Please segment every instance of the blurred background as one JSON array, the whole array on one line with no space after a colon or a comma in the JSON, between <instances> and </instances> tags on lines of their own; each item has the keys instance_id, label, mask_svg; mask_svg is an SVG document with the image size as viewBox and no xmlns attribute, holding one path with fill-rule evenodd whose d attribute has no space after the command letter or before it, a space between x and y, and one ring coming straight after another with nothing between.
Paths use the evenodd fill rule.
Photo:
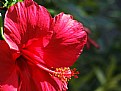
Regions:
<instances>
[{"instance_id":1,"label":"blurred background","mask_svg":"<svg viewBox=\"0 0 121 91\"><path fill-rule=\"evenodd\" d=\"M42 5L46 7L52 15L53 16L57 15L58 13L62 12L73 15L74 19L76 19L82 23L86 28L86 30L89 35L88 39L88 43L85 47L83 52L77 61L72 68L76 67L80 73L78 79L73 79L69 81L69 90L67 91L121 91L121 0L35 0L37 3ZM2 21L4 18L5 11L6 11L8 7L14 4L19 1L23 1L21 0L0 0L0 11L2 14L2 19L0 15L0 27L4 26ZM2 39L2 36L0 36L0 39Z\"/></svg>"}]
</instances>

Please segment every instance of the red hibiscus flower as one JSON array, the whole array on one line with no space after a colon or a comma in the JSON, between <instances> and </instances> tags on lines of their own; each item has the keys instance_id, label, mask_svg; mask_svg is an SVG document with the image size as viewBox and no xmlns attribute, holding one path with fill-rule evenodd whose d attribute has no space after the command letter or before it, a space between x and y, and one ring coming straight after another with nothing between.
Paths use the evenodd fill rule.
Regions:
<instances>
[{"instance_id":1,"label":"red hibiscus flower","mask_svg":"<svg viewBox=\"0 0 121 91\"><path fill-rule=\"evenodd\" d=\"M4 40L0 40L0 91L66 91L67 87L68 80L73 76L77 77L75 75L79 73L74 69L72 70L68 67L72 66L82 51L85 44L87 40L87 36L85 31L83 31L83 27L82 24L73 19L72 16L61 13L53 18L50 15L46 9L42 6L37 5L34 1L30 0L25 0L24 2L20 2L9 8L7 12L6 11L4 26L4 32L5 42Z\"/></svg>"}]
</instances>

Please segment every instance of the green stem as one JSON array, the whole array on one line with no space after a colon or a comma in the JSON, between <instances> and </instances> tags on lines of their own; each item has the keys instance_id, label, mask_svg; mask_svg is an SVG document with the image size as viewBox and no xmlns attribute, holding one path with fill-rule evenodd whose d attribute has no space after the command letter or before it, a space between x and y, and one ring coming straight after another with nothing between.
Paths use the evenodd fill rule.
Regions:
<instances>
[{"instance_id":1,"label":"green stem","mask_svg":"<svg viewBox=\"0 0 121 91\"><path fill-rule=\"evenodd\" d=\"M2 39L4 39L3 30L3 25L2 14L0 12L0 35Z\"/></svg>"}]
</instances>

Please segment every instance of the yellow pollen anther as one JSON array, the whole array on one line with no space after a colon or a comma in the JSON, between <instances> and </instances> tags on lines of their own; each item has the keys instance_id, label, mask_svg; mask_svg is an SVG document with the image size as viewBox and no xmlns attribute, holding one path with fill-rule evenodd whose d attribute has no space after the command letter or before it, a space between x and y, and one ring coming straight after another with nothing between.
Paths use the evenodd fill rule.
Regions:
<instances>
[{"instance_id":1,"label":"yellow pollen anther","mask_svg":"<svg viewBox=\"0 0 121 91\"><path fill-rule=\"evenodd\" d=\"M59 68L56 68L53 74L50 75L53 76L57 77L64 82L68 82L71 78L72 76L76 78L79 77L76 75L80 73L77 71L76 72L76 68L72 69L71 69L68 67L63 67Z\"/></svg>"}]
</instances>

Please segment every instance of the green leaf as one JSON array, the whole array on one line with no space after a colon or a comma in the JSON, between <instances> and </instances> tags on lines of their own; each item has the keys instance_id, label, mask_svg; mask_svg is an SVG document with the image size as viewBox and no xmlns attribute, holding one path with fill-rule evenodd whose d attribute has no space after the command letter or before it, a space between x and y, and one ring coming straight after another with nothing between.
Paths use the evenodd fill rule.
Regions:
<instances>
[{"instance_id":1,"label":"green leaf","mask_svg":"<svg viewBox=\"0 0 121 91\"><path fill-rule=\"evenodd\" d=\"M102 70L98 67L94 67L94 71L97 77L97 78L101 84L102 85L106 83L106 78Z\"/></svg>"},{"instance_id":2,"label":"green leaf","mask_svg":"<svg viewBox=\"0 0 121 91\"><path fill-rule=\"evenodd\" d=\"M5 7L7 7L8 8L18 2L22 2L24 0L5 0L4 8Z\"/></svg>"},{"instance_id":3,"label":"green leaf","mask_svg":"<svg viewBox=\"0 0 121 91\"><path fill-rule=\"evenodd\" d=\"M116 60L114 56L112 56L110 57L111 61L110 65L107 67L107 72L106 70L107 75L106 73L107 77L106 75L107 79L108 80L112 79L114 71L116 70Z\"/></svg>"}]
</instances>

